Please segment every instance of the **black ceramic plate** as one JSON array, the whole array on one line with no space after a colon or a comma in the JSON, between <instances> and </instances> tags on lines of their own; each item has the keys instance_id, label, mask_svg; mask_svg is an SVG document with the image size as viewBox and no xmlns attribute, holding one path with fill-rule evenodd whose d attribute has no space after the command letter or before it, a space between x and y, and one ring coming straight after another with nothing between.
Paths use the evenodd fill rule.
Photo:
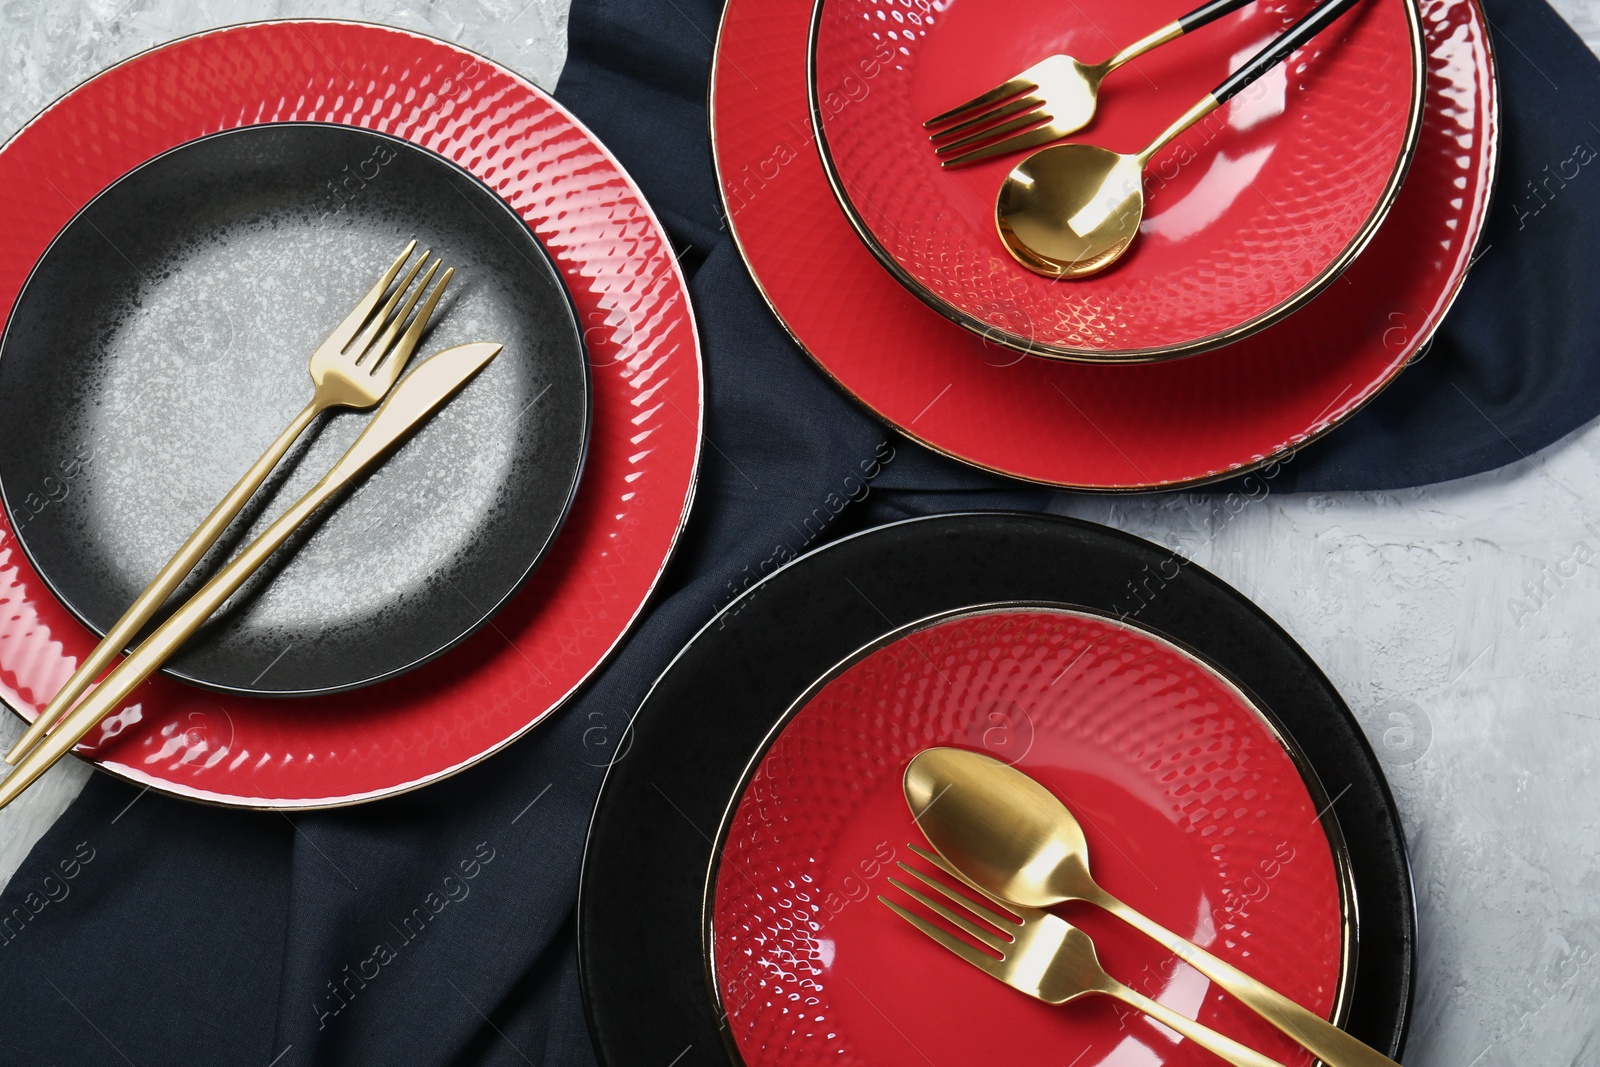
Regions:
<instances>
[{"instance_id":1,"label":"black ceramic plate","mask_svg":"<svg viewBox=\"0 0 1600 1067\"><path fill-rule=\"evenodd\" d=\"M1154 545L1103 527L1044 515L970 514L919 519L871 530L813 552L770 576L733 602L681 652L646 697L607 775L588 838L579 897L579 947L582 981L594 1043L606 1067L726 1065L723 1030L709 993L702 947L702 903L718 827L753 757L796 698L851 654L903 625L962 607L1009 601L1048 601L1129 618L1186 645L1226 670L1289 731L1335 802L1348 850L1361 917L1348 1030L1395 1057L1403 1046L1413 986L1416 913L1400 820L1374 754L1345 704L1322 673L1285 632L1233 588Z\"/></svg>"},{"instance_id":2,"label":"black ceramic plate","mask_svg":"<svg viewBox=\"0 0 1600 1067\"><path fill-rule=\"evenodd\" d=\"M485 371L350 495L318 516L167 666L178 677L219 689L267 695L303 695L367 685L419 665L474 632L520 587L554 538L574 493L586 452L590 402L586 362L570 299L547 255L523 222L491 190L444 158L384 135L327 124L259 125L199 139L157 157L112 184L71 221L37 264L16 305L0 346L0 493L18 540L58 598L101 634L312 394L308 356L413 236L458 270L415 359L454 344L486 339L506 346ZM184 595L323 475L366 424L369 413L338 412L319 419L180 593Z\"/></svg>"}]
</instances>

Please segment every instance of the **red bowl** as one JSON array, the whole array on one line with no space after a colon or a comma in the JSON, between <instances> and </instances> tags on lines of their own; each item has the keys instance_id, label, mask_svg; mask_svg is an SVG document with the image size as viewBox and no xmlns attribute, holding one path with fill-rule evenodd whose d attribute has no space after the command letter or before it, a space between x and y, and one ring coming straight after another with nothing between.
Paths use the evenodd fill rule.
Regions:
<instances>
[{"instance_id":1,"label":"red bowl","mask_svg":"<svg viewBox=\"0 0 1600 1067\"><path fill-rule=\"evenodd\" d=\"M1200 352L1252 333L1294 311L1332 281L1364 247L1394 200L1416 144L1422 110L1422 54L1414 0L1368 0L1158 153L1145 169L1146 208L1138 239L1114 267L1080 279L1054 280L1025 269L1006 252L996 229L996 194L1024 152L944 171L921 122L1004 81L1053 52L1094 63L1192 8L1193 0L1080 0L1072 4L1039 4L1021 0L818 0L813 33L814 115L834 189L861 235L895 276L940 313L990 339L1038 355L1097 361L1139 361ZM1311 0L1253 4L1132 61L1104 80L1094 121L1070 140L1136 153L1313 5Z\"/></svg>"},{"instance_id":2,"label":"red bowl","mask_svg":"<svg viewBox=\"0 0 1600 1067\"><path fill-rule=\"evenodd\" d=\"M748 1067L934 1062L1095 1067L1212 1066L1211 1055L1101 996L1051 1007L1010 989L927 939L878 902L898 861L929 869L907 846L925 844L903 797L900 778L911 757L930 746L955 746L988 753L1021 768L1063 799L1082 823L1097 879L1110 893L1321 1014L1337 1018L1346 987L1354 911L1341 840L1320 786L1262 710L1211 666L1147 630L1071 609L1023 606L983 608L917 625L852 658L804 695L756 761L726 820L708 897L709 966L732 1042ZM1054 909L1092 936L1104 969L1134 988L1293 1067L1313 1062L1309 1054L1142 935L1085 903Z\"/></svg>"},{"instance_id":3,"label":"red bowl","mask_svg":"<svg viewBox=\"0 0 1600 1067\"><path fill-rule=\"evenodd\" d=\"M1272 327L1199 358L1110 367L1031 358L983 340L934 313L894 280L863 245L838 207L811 139L806 76L812 0L728 0L719 37L712 93L713 148L731 229L759 287L794 338L841 386L887 422L939 452L992 471L1055 486L1103 490L1167 488L1199 483L1266 465L1338 425L1366 404L1418 353L1449 307L1469 266L1488 206L1500 131L1487 24L1474 0L1422 0L1427 75L1422 134L1408 177L1389 215L1365 252L1318 299Z\"/></svg>"}]
</instances>

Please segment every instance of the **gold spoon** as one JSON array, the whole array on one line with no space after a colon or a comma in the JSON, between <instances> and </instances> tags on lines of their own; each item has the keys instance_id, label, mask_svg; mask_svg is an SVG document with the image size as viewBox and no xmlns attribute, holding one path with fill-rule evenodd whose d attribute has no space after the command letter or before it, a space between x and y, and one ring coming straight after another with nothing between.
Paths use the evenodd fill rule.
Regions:
<instances>
[{"instance_id":1,"label":"gold spoon","mask_svg":"<svg viewBox=\"0 0 1600 1067\"><path fill-rule=\"evenodd\" d=\"M1090 874L1086 842L1075 818L1056 796L1024 773L986 755L952 748L930 748L918 754L907 766L902 787L912 812L933 848L964 878L977 888L1018 906L1042 908L1078 899L1101 907L1152 938L1244 1003L1330 1067L1399 1067L1385 1056L1290 999L1165 928L1101 889Z\"/></svg>"},{"instance_id":2,"label":"gold spoon","mask_svg":"<svg viewBox=\"0 0 1600 1067\"><path fill-rule=\"evenodd\" d=\"M997 200L996 219L1001 238L1011 255L1031 271L1053 278L1074 278L1100 271L1121 257L1138 233L1144 207L1143 170L1151 158L1177 136L1263 75L1326 28L1358 0L1327 0L1273 41L1198 102L1139 153L1119 154L1093 145L1074 143L1045 148L1024 159L1006 178Z\"/></svg>"}]
</instances>

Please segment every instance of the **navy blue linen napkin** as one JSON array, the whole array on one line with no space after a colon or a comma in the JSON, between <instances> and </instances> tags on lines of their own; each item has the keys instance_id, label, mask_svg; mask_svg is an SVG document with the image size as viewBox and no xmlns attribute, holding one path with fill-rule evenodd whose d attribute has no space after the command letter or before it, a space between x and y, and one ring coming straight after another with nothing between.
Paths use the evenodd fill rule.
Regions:
<instances>
[{"instance_id":1,"label":"navy blue linen napkin","mask_svg":"<svg viewBox=\"0 0 1600 1067\"><path fill-rule=\"evenodd\" d=\"M1299 453L1273 484L1274 491L1381 490L1440 482L1489 470L1523 459L1591 421L1600 411L1600 226L1600 63L1568 25L1542 0L1485 0L1502 92L1501 168L1488 222L1467 282L1435 338L1385 392L1347 424Z\"/></svg>"},{"instance_id":2,"label":"navy blue linen napkin","mask_svg":"<svg viewBox=\"0 0 1600 1067\"><path fill-rule=\"evenodd\" d=\"M977 508L1041 509L1049 495L968 470L903 441L836 392L776 326L722 229L705 130L705 80L720 7L714 0L573 0L569 61L557 94L612 147L655 205L683 255L706 345L709 441L693 517L652 607L612 662L567 708L488 763L417 793L357 808L291 815L232 811L179 802L97 775L19 869L0 899L0 1001L8 1005L0 1065L489 1065L593 1063L575 972L573 910L584 832L602 774L632 710L677 649L720 607L772 566L855 528L912 515ZM1600 325L1586 282L1598 242L1587 170L1532 208L1523 187L1600 136L1587 122L1600 91L1600 66L1539 0L1493 0L1507 104L1506 174L1484 256L1457 311L1431 352L1365 414L1290 464L1274 488L1380 488L1455 476L1516 459L1586 421L1600 405L1600 369L1590 356ZM863 491L856 480L865 468L879 471Z\"/></svg>"}]
</instances>

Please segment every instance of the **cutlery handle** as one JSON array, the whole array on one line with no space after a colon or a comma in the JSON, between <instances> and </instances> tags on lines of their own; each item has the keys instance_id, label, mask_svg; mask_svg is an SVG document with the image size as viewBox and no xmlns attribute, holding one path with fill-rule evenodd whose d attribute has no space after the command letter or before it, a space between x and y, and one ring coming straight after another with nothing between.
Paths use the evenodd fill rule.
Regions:
<instances>
[{"instance_id":1,"label":"cutlery handle","mask_svg":"<svg viewBox=\"0 0 1600 1067\"><path fill-rule=\"evenodd\" d=\"M1245 6L1255 0L1208 0L1210 1L1127 46L1105 61L1100 66L1102 77L1141 55L1184 34L1199 28Z\"/></svg>"},{"instance_id":2,"label":"cutlery handle","mask_svg":"<svg viewBox=\"0 0 1600 1067\"><path fill-rule=\"evenodd\" d=\"M455 346L424 361L396 386L360 435L320 481L160 625L41 741L0 784L0 809L15 798L117 706L215 612L319 507L374 465L382 455L426 421L503 349L499 344L481 342Z\"/></svg>"},{"instance_id":3,"label":"cutlery handle","mask_svg":"<svg viewBox=\"0 0 1600 1067\"><path fill-rule=\"evenodd\" d=\"M1318 1058L1328 1067L1399 1067L1395 1062L1287 997L1162 926L1096 887L1082 898L1106 910L1142 932L1209 978Z\"/></svg>"},{"instance_id":4,"label":"cutlery handle","mask_svg":"<svg viewBox=\"0 0 1600 1067\"><path fill-rule=\"evenodd\" d=\"M1270 43L1187 111L1137 155L1141 166L1146 165L1153 156L1184 131L1247 87L1325 29L1359 0L1325 0L1318 7Z\"/></svg>"},{"instance_id":5,"label":"cutlery handle","mask_svg":"<svg viewBox=\"0 0 1600 1067\"><path fill-rule=\"evenodd\" d=\"M16 768L0 784L0 808L5 806L68 751L178 649L216 611L316 509L347 482L348 478L324 478L156 629L17 764Z\"/></svg>"},{"instance_id":6,"label":"cutlery handle","mask_svg":"<svg viewBox=\"0 0 1600 1067\"><path fill-rule=\"evenodd\" d=\"M1285 1067L1282 1064L1250 1048L1179 1013L1174 1010L1111 979L1103 991L1166 1026L1235 1067Z\"/></svg>"},{"instance_id":7,"label":"cutlery handle","mask_svg":"<svg viewBox=\"0 0 1600 1067\"><path fill-rule=\"evenodd\" d=\"M1265 47L1219 85L1211 94L1219 104L1224 103L1278 64L1294 51L1312 40L1353 6L1359 0L1325 0L1309 14Z\"/></svg>"},{"instance_id":8,"label":"cutlery handle","mask_svg":"<svg viewBox=\"0 0 1600 1067\"><path fill-rule=\"evenodd\" d=\"M15 763L39 742L117 655L130 646L134 637L175 591L255 493L298 438L323 409L314 399L294 419L202 522L93 649L4 758L7 763Z\"/></svg>"},{"instance_id":9,"label":"cutlery handle","mask_svg":"<svg viewBox=\"0 0 1600 1067\"><path fill-rule=\"evenodd\" d=\"M1177 21L1185 33L1191 32L1245 6L1255 0L1209 0L1211 1L1180 17Z\"/></svg>"}]
</instances>

